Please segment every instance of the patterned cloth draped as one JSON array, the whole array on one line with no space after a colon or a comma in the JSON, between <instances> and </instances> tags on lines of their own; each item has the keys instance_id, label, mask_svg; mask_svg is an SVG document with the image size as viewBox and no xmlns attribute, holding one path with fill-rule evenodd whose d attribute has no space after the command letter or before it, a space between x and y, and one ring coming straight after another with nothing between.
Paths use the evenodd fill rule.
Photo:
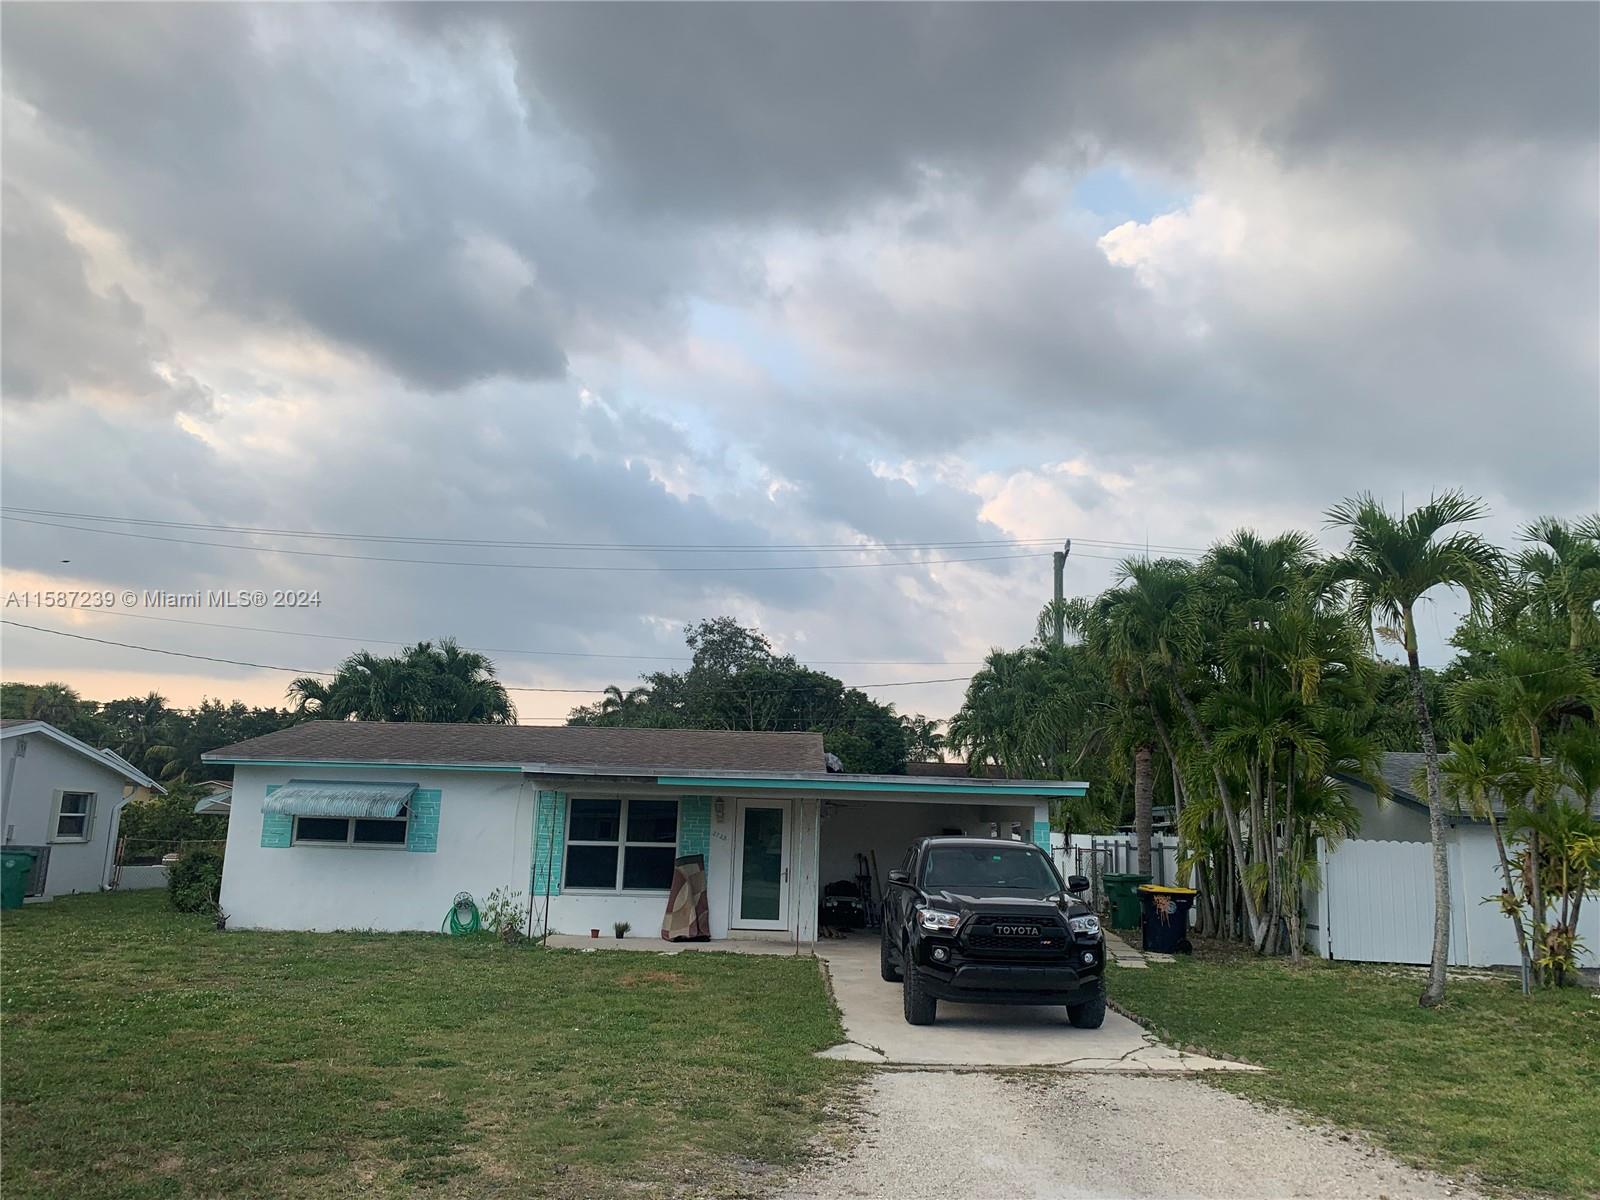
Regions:
<instances>
[{"instance_id":1,"label":"patterned cloth draped","mask_svg":"<svg viewBox=\"0 0 1600 1200\"><path fill-rule=\"evenodd\" d=\"M710 941L710 929L704 856L696 854L677 858L661 934L663 941Z\"/></svg>"}]
</instances>

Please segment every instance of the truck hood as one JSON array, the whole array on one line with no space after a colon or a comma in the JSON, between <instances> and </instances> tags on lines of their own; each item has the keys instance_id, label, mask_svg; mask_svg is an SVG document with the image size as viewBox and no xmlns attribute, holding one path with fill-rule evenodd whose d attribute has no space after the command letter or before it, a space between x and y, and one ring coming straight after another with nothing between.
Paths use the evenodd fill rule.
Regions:
<instances>
[{"instance_id":1,"label":"truck hood","mask_svg":"<svg viewBox=\"0 0 1600 1200\"><path fill-rule=\"evenodd\" d=\"M1060 911L1058 895L1042 899L1019 896L1013 893L1001 893L994 895L977 895L945 889L926 893L929 905L959 912L963 914L978 912L1040 918ZM1075 916L1088 914L1091 910L1082 902L1069 898L1063 915Z\"/></svg>"}]
</instances>

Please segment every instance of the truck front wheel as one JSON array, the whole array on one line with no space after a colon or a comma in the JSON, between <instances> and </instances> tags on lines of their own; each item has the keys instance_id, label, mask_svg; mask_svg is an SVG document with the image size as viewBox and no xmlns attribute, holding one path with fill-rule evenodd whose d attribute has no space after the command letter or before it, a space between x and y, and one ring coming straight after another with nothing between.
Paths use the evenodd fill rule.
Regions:
<instances>
[{"instance_id":1,"label":"truck front wheel","mask_svg":"<svg viewBox=\"0 0 1600 1200\"><path fill-rule=\"evenodd\" d=\"M1106 1008L1105 995L1101 993L1089 1001L1067 1006L1067 1012L1070 1023L1076 1028L1095 1029L1102 1027Z\"/></svg>"},{"instance_id":2,"label":"truck front wheel","mask_svg":"<svg viewBox=\"0 0 1600 1200\"><path fill-rule=\"evenodd\" d=\"M903 997L903 1009L906 1022L915 1025L932 1025L936 1017L937 1000L926 992L916 968L908 962L904 970Z\"/></svg>"}]
</instances>

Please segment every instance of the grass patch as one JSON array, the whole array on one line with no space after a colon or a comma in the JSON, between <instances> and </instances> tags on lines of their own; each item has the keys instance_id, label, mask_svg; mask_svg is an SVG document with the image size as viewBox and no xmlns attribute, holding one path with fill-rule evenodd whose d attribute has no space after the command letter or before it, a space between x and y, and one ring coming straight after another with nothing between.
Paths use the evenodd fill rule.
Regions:
<instances>
[{"instance_id":1,"label":"grass patch","mask_svg":"<svg viewBox=\"0 0 1600 1200\"><path fill-rule=\"evenodd\" d=\"M0 1178L6 1197L327 1196L329 1195L576 1196L741 1192L752 1166L793 1164L859 1075L859 1068L811 1057L843 1036L815 960L731 954L549 951L504 946L492 938L370 934L216 933L205 919L172 913L161 892L67 898L4 914L0 1021L4 1042L4 1142Z\"/></svg>"},{"instance_id":2,"label":"grass patch","mask_svg":"<svg viewBox=\"0 0 1600 1200\"><path fill-rule=\"evenodd\" d=\"M1444 1007L1430 1011L1417 1006L1423 977L1404 969L1311 961L1295 967L1283 960L1200 955L1140 971L1115 969L1109 984L1112 998L1169 1041L1271 1067L1270 1074L1212 1074L1207 1082L1250 1097L1286 1104L1329 1123L1364 1131L1403 1159L1457 1173L1470 1172L1488 1183L1521 1194L1533 1192L1575 1200L1600 1194L1600 1001L1589 988L1540 993L1524 1000L1513 981L1451 978Z\"/></svg>"}]
</instances>

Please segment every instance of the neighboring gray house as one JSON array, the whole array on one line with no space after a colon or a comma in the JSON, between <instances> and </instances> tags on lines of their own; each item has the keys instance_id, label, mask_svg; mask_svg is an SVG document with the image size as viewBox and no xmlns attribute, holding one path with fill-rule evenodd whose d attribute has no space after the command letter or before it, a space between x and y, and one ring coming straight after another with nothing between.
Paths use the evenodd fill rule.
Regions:
<instances>
[{"instance_id":1,"label":"neighboring gray house","mask_svg":"<svg viewBox=\"0 0 1600 1200\"><path fill-rule=\"evenodd\" d=\"M121 809L127 802L165 789L111 750L98 750L41 720L0 720L0 830L5 845L37 850L40 857L29 880L28 895L46 898L77 892L99 891L109 886Z\"/></svg>"},{"instance_id":2,"label":"neighboring gray house","mask_svg":"<svg viewBox=\"0 0 1600 1200\"><path fill-rule=\"evenodd\" d=\"M1416 786L1416 776L1423 766L1425 757L1421 752L1384 752L1381 757L1380 773L1391 790L1390 803L1381 803L1369 785L1354 776L1340 775L1338 780L1347 786L1349 796L1361 812L1362 824L1357 837L1362 839L1407 842L1430 842L1428 807L1425 792ZM1446 798L1446 825L1452 829L1477 830L1485 837L1489 836L1487 821L1461 810ZM1506 811L1499 797L1494 795L1491 799L1496 814L1503 820ZM1600 817L1600 797L1591 799L1591 811Z\"/></svg>"},{"instance_id":3,"label":"neighboring gray house","mask_svg":"<svg viewBox=\"0 0 1600 1200\"><path fill-rule=\"evenodd\" d=\"M1340 777L1361 814L1362 826L1356 837L1320 851L1321 891L1307 890L1308 941L1326 957L1355 961L1426 963L1430 957L1433 917L1433 871L1425 790L1416 786L1415 777L1425 758L1421 753L1390 752L1383 755L1380 771L1392 794L1389 803L1381 803L1371 788L1353 777ZM1519 961L1512 923L1501 911L1497 899L1504 885L1489 823L1447 804L1445 837L1451 905L1449 962L1456 966L1513 966ZM1600 967L1600 905L1584 905L1580 926L1580 966ZM1591 810L1600 816L1600 797L1591 798ZM1503 806L1495 800L1496 812L1503 815Z\"/></svg>"}]
</instances>

